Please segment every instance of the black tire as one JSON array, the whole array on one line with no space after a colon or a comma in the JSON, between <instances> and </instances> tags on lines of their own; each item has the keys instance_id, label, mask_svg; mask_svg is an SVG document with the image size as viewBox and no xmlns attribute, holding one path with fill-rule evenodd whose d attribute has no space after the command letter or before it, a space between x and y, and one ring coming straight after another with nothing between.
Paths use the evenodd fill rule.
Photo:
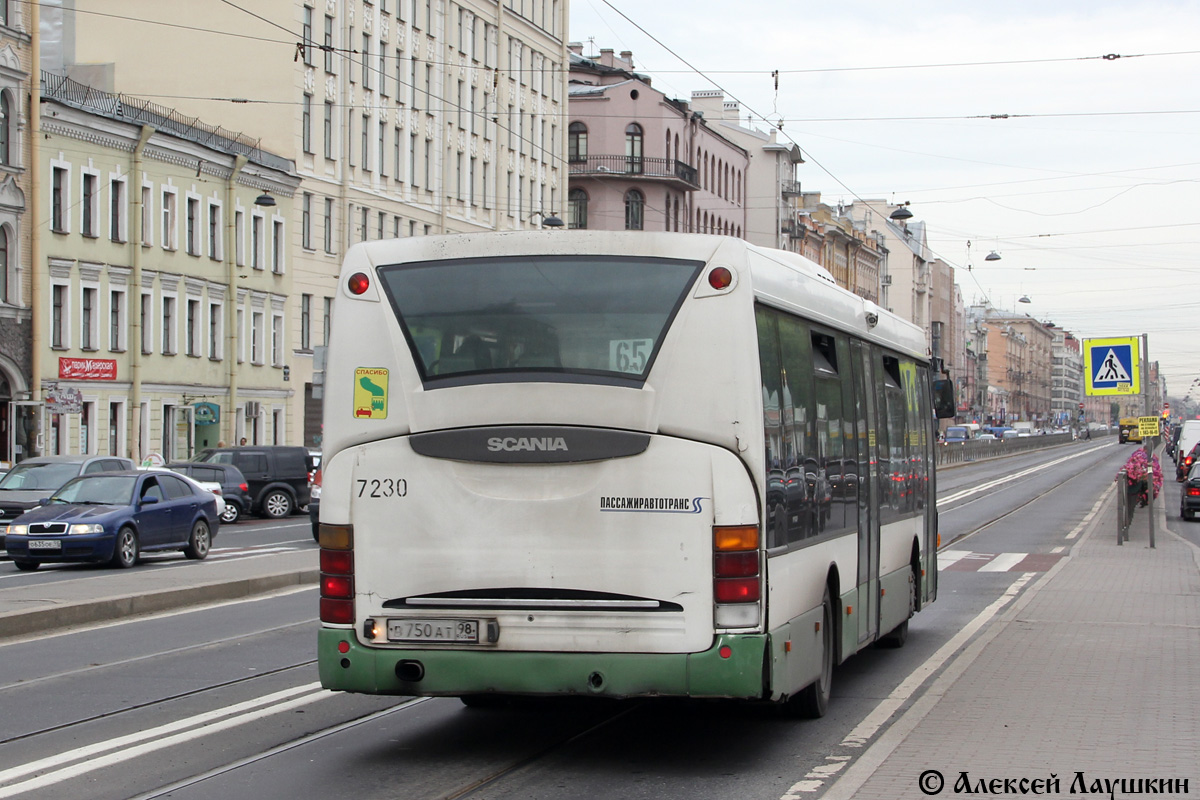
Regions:
<instances>
[{"instance_id":1,"label":"black tire","mask_svg":"<svg viewBox=\"0 0 1200 800\"><path fill-rule=\"evenodd\" d=\"M33 571L38 569L40 565L40 562L35 561L15 560L13 561L18 570L23 571Z\"/></svg>"},{"instance_id":2,"label":"black tire","mask_svg":"<svg viewBox=\"0 0 1200 800\"><path fill-rule=\"evenodd\" d=\"M193 560L202 560L206 558L211 546L211 531L206 520L197 520L193 525L188 544L183 551L186 557Z\"/></svg>"},{"instance_id":3,"label":"black tire","mask_svg":"<svg viewBox=\"0 0 1200 800\"><path fill-rule=\"evenodd\" d=\"M268 492L263 498L261 504L261 511L264 516L274 519L280 519L288 517L294 509L294 505L291 496L283 490L277 489Z\"/></svg>"},{"instance_id":4,"label":"black tire","mask_svg":"<svg viewBox=\"0 0 1200 800\"><path fill-rule=\"evenodd\" d=\"M233 524L239 521L241 516L241 511L240 506L236 501L227 500L224 509L220 518L222 524Z\"/></svg>"},{"instance_id":5,"label":"black tire","mask_svg":"<svg viewBox=\"0 0 1200 800\"><path fill-rule=\"evenodd\" d=\"M122 527L118 533L111 562L112 567L124 569L132 567L136 562L140 553L140 550L136 533L131 527Z\"/></svg>"},{"instance_id":6,"label":"black tire","mask_svg":"<svg viewBox=\"0 0 1200 800\"><path fill-rule=\"evenodd\" d=\"M823 596L822 608L821 641L822 645L821 664L821 673L815 681L787 701L786 710L789 716L813 719L820 718L826 713L831 692L833 667L835 658L835 639L833 606L828 585Z\"/></svg>"}]
</instances>

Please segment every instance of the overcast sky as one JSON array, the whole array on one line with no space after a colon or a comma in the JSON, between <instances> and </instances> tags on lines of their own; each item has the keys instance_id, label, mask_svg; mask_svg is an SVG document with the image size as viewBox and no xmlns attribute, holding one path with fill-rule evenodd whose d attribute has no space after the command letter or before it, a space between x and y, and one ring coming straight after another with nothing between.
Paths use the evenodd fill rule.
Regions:
<instances>
[{"instance_id":1,"label":"overcast sky","mask_svg":"<svg viewBox=\"0 0 1200 800\"><path fill-rule=\"evenodd\" d=\"M1054 322L1085 338L1149 334L1150 358L1161 362L1171 396L1183 396L1200 376L1200 192L1200 1L1014 0L1004 3L952 0L828 3L762 0L752 2L571 0L570 36L592 54L602 48L633 51L636 68L668 95L686 99L693 90L723 89L748 112L778 121L806 155L798 173L805 191L819 191L826 203L878 198L910 202L915 219L928 223L932 250L953 266L967 303L987 297L995 306ZM990 120L993 114L1032 115ZM983 261L995 249L1001 261ZM780 70L778 93L771 71Z\"/></svg>"}]
</instances>

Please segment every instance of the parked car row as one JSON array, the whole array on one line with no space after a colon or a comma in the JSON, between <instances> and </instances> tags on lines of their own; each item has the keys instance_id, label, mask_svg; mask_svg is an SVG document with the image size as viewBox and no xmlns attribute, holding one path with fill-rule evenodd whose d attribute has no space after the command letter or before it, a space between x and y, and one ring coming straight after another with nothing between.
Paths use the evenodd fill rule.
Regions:
<instances>
[{"instance_id":1,"label":"parked car row","mask_svg":"<svg viewBox=\"0 0 1200 800\"><path fill-rule=\"evenodd\" d=\"M171 463L162 468L138 468L130 459L111 456L48 456L25 459L0 478L0 544L21 570L31 570L46 562L97 561L120 567L130 567L144 551L180 549L190 558L205 559L220 523L232 524L248 513L280 519L310 504L312 479L318 474L320 455L301 447L280 446L242 447L205 449L192 461ZM315 521L316 503L310 512Z\"/></svg>"}]
</instances>

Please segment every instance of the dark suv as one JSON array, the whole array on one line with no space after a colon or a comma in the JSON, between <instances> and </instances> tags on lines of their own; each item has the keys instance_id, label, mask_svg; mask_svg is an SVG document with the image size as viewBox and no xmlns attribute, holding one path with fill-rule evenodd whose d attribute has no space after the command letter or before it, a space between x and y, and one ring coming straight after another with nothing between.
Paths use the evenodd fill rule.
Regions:
<instances>
[{"instance_id":1,"label":"dark suv","mask_svg":"<svg viewBox=\"0 0 1200 800\"><path fill-rule=\"evenodd\" d=\"M39 500L48 497L75 476L135 469L135 465L130 459L112 456L64 455L32 457L17 464L0 480L0 547L4 547L4 537L12 520L37 505Z\"/></svg>"},{"instance_id":2,"label":"dark suv","mask_svg":"<svg viewBox=\"0 0 1200 800\"><path fill-rule=\"evenodd\" d=\"M219 483L225 504L225 509L221 516L221 523L230 524L237 522L243 514L249 513L251 508L251 497L247 480L238 468L231 464L210 463L200 464L193 462L179 462L166 465L167 469L187 476L197 481Z\"/></svg>"},{"instance_id":3,"label":"dark suv","mask_svg":"<svg viewBox=\"0 0 1200 800\"><path fill-rule=\"evenodd\" d=\"M204 450L193 459L193 463L230 464L238 468L246 480L250 498L250 509L253 513L273 518L284 518L310 502L310 474L312 470L312 458L306 448L298 446L240 446Z\"/></svg>"}]
</instances>

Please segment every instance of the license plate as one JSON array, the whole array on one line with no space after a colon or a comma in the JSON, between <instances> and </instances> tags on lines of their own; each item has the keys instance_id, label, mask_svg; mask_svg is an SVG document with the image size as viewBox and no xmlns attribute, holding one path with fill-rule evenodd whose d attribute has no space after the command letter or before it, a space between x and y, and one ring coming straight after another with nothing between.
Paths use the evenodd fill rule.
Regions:
<instances>
[{"instance_id":1,"label":"license plate","mask_svg":"<svg viewBox=\"0 0 1200 800\"><path fill-rule=\"evenodd\" d=\"M395 642L450 643L479 643L479 620L420 618L422 619L388 619L388 640Z\"/></svg>"},{"instance_id":2,"label":"license plate","mask_svg":"<svg viewBox=\"0 0 1200 800\"><path fill-rule=\"evenodd\" d=\"M61 550L62 546L61 540L53 539L34 539L28 541L28 548L31 550Z\"/></svg>"}]
</instances>

